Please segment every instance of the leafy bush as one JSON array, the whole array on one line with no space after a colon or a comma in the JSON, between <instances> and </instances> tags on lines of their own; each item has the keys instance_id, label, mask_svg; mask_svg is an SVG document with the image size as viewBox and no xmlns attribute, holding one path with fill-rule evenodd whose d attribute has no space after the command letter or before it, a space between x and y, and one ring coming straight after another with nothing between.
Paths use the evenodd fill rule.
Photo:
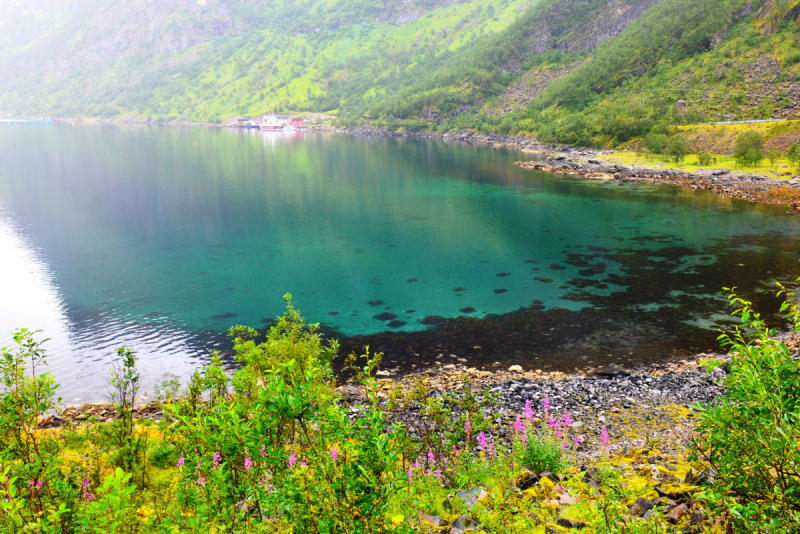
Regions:
<instances>
[{"instance_id":1,"label":"leafy bush","mask_svg":"<svg viewBox=\"0 0 800 534\"><path fill-rule=\"evenodd\" d=\"M526 445L522 448L521 459L522 464L536 474L547 471L557 474L563 472L566 467L566 462L562 455L562 444L548 435L542 436L535 436L529 439Z\"/></svg>"},{"instance_id":2,"label":"leafy bush","mask_svg":"<svg viewBox=\"0 0 800 534\"><path fill-rule=\"evenodd\" d=\"M760 133L753 131L747 131L738 135L735 149L733 154L738 165L743 166L756 166L760 163L764 156L764 140Z\"/></svg>"},{"instance_id":3,"label":"leafy bush","mask_svg":"<svg viewBox=\"0 0 800 534\"><path fill-rule=\"evenodd\" d=\"M713 158L711 154L707 152L701 152L697 154L698 160L698 164L702 166L708 166L712 164Z\"/></svg>"},{"instance_id":4,"label":"leafy bush","mask_svg":"<svg viewBox=\"0 0 800 534\"><path fill-rule=\"evenodd\" d=\"M744 328L720 336L721 342L729 347L731 358L729 373L724 381L725 393L715 405L703 407L697 430L700 436L695 445L698 456L704 459L715 473L716 485L709 497L729 511L732 522L746 532L795 532L800 520L800 365L784 343L774 338L775 330L769 330L758 313L754 312L750 304L731 291L730 301L738 306ZM793 323L795 331L800 330L800 314L796 305L787 299L781 309ZM716 368L721 362L711 361L709 368Z\"/></svg>"},{"instance_id":5,"label":"leafy bush","mask_svg":"<svg viewBox=\"0 0 800 534\"><path fill-rule=\"evenodd\" d=\"M791 163L796 165L800 160L800 148L797 143L792 143L787 152L787 158Z\"/></svg>"},{"instance_id":6,"label":"leafy bush","mask_svg":"<svg viewBox=\"0 0 800 534\"><path fill-rule=\"evenodd\" d=\"M669 154L672 160L676 162L682 162L685 158L689 151L688 145L685 139L679 136L674 136L670 141L668 150Z\"/></svg>"}]
</instances>

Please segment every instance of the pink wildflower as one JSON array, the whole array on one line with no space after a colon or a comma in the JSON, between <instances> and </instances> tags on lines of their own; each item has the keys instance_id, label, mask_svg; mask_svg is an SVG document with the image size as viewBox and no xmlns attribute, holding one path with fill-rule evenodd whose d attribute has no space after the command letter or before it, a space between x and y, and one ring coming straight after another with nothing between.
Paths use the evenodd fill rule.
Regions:
<instances>
[{"instance_id":1,"label":"pink wildflower","mask_svg":"<svg viewBox=\"0 0 800 534\"><path fill-rule=\"evenodd\" d=\"M432 450L429 450L427 456L429 462L431 463L435 463L435 458L434 454Z\"/></svg>"},{"instance_id":2,"label":"pink wildflower","mask_svg":"<svg viewBox=\"0 0 800 534\"><path fill-rule=\"evenodd\" d=\"M216 452L213 457L212 468L212 469L216 469L220 467L221 458L221 454L218 452Z\"/></svg>"},{"instance_id":3,"label":"pink wildflower","mask_svg":"<svg viewBox=\"0 0 800 534\"><path fill-rule=\"evenodd\" d=\"M549 398L545 398L543 402L544 411L547 412L549 411L550 407L550 402Z\"/></svg>"},{"instance_id":4,"label":"pink wildflower","mask_svg":"<svg viewBox=\"0 0 800 534\"><path fill-rule=\"evenodd\" d=\"M468 420L466 420L465 425L465 431L468 435L471 434L471 422Z\"/></svg>"},{"instance_id":5,"label":"pink wildflower","mask_svg":"<svg viewBox=\"0 0 800 534\"><path fill-rule=\"evenodd\" d=\"M610 440L606 427L602 427L601 431L601 435L602 443L607 446L610 442Z\"/></svg>"},{"instance_id":6,"label":"pink wildflower","mask_svg":"<svg viewBox=\"0 0 800 534\"><path fill-rule=\"evenodd\" d=\"M517 433L521 434L526 432L526 427L519 417L518 416L514 425L514 429Z\"/></svg>"},{"instance_id":7,"label":"pink wildflower","mask_svg":"<svg viewBox=\"0 0 800 534\"><path fill-rule=\"evenodd\" d=\"M259 454L262 458L266 458L268 455L266 451L266 445L264 444L263 443Z\"/></svg>"},{"instance_id":8,"label":"pink wildflower","mask_svg":"<svg viewBox=\"0 0 800 534\"><path fill-rule=\"evenodd\" d=\"M442 475L442 469L437 467L435 474L437 479L441 479Z\"/></svg>"},{"instance_id":9,"label":"pink wildflower","mask_svg":"<svg viewBox=\"0 0 800 534\"><path fill-rule=\"evenodd\" d=\"M563 434L559 424L559 426L556 429L556 437L559 439L561 439Z\"/></svg>"},{"instance_id":10,"label":"pink wildflower","mask_svg":"<svg viewBox=\"0 0 800 534\"><path fill-rule=\"evenodd\" d=\"M197 485L202 486L204 486L206 482L206 479L203 477L199 477L197 481Z\"/></svg>"},{"instance_id":11,"label":"pink wildflower","mask_svg":"<svg viewBox=\"0 0 800 534\"><path fill-rule=\"evenodd\" d=\"M246 457L244 461L244 466L247 472L248 471L254 466L254 465L253 461L248 457Z\"/></svg>"},{"instance_id":12,"label":"pink wildflower","mask_svg":"<svg viewBox=\"0 0 800 534\"><path fill-rule=\"evenodd\" d=\"M290 468L295 466L297 462L297 457L295 453L293 451L289 457L288 462Z\"/></svg>"},{"instance_id":13,"label":"pink wildflower","mask_svg":"<svg viewBox=\"0 0 800 534\"><path fill-rule=\"evenodd\" d=\"M338 459L338 450L336 446L334 445L331 450L331 456L334 463L336 463Z\"/></svg>"},{"instance_id":14,"label":"pink wildflower","mask_svg":"<svg viewBox=\"0 0 800 534\"><path fill-rule=\"evenodd\" d=\"M88 479L84 479L82 483L82 488L83 490L87 490L88 489L90 485L90 481Z\"/></svg>"},{"instance_id":15,"label":"pink wildflower","mask_svg":"<svg viewBox=\"0 0 800 534\"><path fill-rule=\"evenodd\" d=\"M575 436L574 441L576 445L581 443L581 436Z\"/></svg>"},{"instance_id":16,"label":"pink wildflower","mask_svg":"<svg viewBox=\"0 0 800 534\"><path fill-rule=\"evenodd\" d=\"M531 402L528 398L526 401L524 412L527 419L532 422L534 418L534 413L532 409Z\"/></svg>"},{"instance_id":17,"label":"pink wildflower","mask_svg":"<svg viewBox=\"0 0 800 534\"><path fill-rule=\"evenodd\" d=\"M177 467L179 467L179 468L183 466L185 461L183 455L181 455L177 463Z\"/></svg>"},{"instance_id":18,"label":"pink wildflower","mask_svg":"<svg viewBox=\"0 0 800 534\"><path fill-rule=\"evenodd\" d=\"M480 432L478 438L481 449L485 452L488 452L488 441L484 432Z\"/></svg>"},{"instance_id":19,"label":"pink wildflower","mask_svg":"<svg viewBox=\"0 0 800 534\"><path fill-rule=\"evenodd\" d=\"M86 502L90 502L94 500L95 498L95 496L87 491L85 492L84 492L82 497L85 503Z\"/></svg>"},{"instance_id":20,"label":"pink wildflower","mask_svg":"<svg viewBox=\"0 0 800 534\"><path fill-rule=\"evenodd\" d=\"M573 421L569 415L569 414L565 412L562 418L563 421L566 427L567 426L568 427L572 425Z\"/></svg>"}]
</instances>

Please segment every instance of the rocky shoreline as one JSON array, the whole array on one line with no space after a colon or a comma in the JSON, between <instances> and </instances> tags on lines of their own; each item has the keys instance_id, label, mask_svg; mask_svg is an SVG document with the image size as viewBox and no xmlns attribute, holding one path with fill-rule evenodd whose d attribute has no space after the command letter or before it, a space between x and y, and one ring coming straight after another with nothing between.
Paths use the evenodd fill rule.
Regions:
<instances>
[{"instance_id":1,"label":"rocky shoreline","mask_svg":"<svg viewBox=\"0 0 800 534\"><path fill-rule=\"evenodd\" d=\"M723 196L757 202L792 206L788 212L793 215L800 210L800 175L787 180L778 179L754 173L724 169L713 169L690 172L679 170L629 166L618 164L608 164L596 159L600 156L613 155L614 151L583 148L566 145L541 144L525 136L512 137L497 135L486 135L470 132L455 133L421 132L398 132L362 126L351 128L313 128L313 130L348 134L421 139L435 139L488 145L494 148L506 148L541 154L547 156L543 161L524 161L515 163L524 169L539 170L565 176L572 176L594 180L605 181L615 180L632 183L658 183L707 190Z\"/></svg>"},{"instance_id":2,"label":"rocky shoreline","mask_svg":"<svg viewBox=\"0 0 800 534\"><path fill-rule=\"evenodd\" d=\"M711 191L719 195L756 202L787 205L791 206L789 213L794 215L800 207L800 175L787 181L744 172L733 172L727 169L704 170L693 172L685 172L678 170L628 166L617 164L606 164L587 155L570 152L569 155L553 155L542 161L517 162L516 164L524 169L539 170L566 176L574 176L593 180L606 181L614 180L631 183L652 183L667 184Z\"/></svg>"}]
</instances>

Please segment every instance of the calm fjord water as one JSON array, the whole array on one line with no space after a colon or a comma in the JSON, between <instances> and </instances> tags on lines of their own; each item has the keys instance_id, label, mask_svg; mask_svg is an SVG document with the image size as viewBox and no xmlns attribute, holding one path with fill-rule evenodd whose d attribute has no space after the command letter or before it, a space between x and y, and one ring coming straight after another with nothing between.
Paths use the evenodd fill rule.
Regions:
<instances>
[{"instance_id":1,"label":"calm fjord water","mask_svg":"<svg viewBox=\"0 0 800 534\"><path fill-rule=\"evenodd\" d=\"M798 220L784 215L785 208L743 202L678 188L591 182L522 171L511 162L530 158L523 153L448 143L307 133L268 134L201 128L58 124L50 127L0 127L0 346L11 342L9 333L20 326L45 330L53 370L68 401L100 395L113 350L124 343L137 349L149 388L167 371L184 379L214 348L229 349L225 331L236 323L261 329L283 311L282 294L289 292L308 321L322 323L330 334L343 337L348 351L366 345L386 351L388 366L401 369L457 357L479 366L513 362L536 367L592 366L607 361L645 360L714 348L715 328L729 321L723 285L738 285L768 313L775 313L774 281L791 281L800 274Z\"/></svg>"}]
</instances>

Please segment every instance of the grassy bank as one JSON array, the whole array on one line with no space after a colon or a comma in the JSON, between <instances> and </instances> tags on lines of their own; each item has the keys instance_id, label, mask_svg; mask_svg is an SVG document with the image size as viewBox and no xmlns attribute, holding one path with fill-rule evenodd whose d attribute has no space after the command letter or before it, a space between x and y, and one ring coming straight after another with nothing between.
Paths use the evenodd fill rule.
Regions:
<instances>
[{"instance_id":1,"label":"grassy bank","mask_svg":"<svg viewBox=\"0 0 800 534\"><path fill-rule=\"evenodd\" d=\"M23 330L14 335L18 347L1 350L0 371L5 386L0 398L0 526L6 532L327 532L565 532L575 528L590 532L724 532L735 529L752 532L793 532L800 514L797 392L800 370L784 343L774 340L747 303L732 297L742 313L747 336L724 337L732 352L725 396L712 406L635 407L609 413L608 426L623 430L611 436L604 426L598 435L587 434L568 412L551 410L549 399L528 399L521 414L500 414L494 392L465 385L460 391L433 394L422 379L413 388L388 391L373 378L381 360L375 353L348 358L360 386L350 386L360 402L344 404L334 387L330 363L339 345L321 338L315 325L306 325L287 297L288 309L262 342L256 342L257 332L242 326L231 329L240 370L226 373L217 355L185 385L169 380L157 388L158 404L148 408L136 407L139 378L134 352L122 347L109 377L110 403L107 408L67 413L59 410L54 377L42 371L47 355L34 333ZM64 419L61 429L40 429L56 421L55 413ZM786 307L789 318L799 325L797 308ZM146 411L157 414L156 422L136 418Z\"/></svg>"}]
</instances>

